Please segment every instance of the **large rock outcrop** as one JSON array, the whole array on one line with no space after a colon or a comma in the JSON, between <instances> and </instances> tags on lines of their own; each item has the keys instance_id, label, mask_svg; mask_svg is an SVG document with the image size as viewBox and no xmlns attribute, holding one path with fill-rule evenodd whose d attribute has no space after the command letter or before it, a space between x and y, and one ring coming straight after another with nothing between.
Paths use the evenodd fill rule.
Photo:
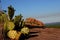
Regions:
<instances>
[{"instance_id":1,"label":"large rock outcrop","mask_svg":"<svg viewBox=\"0 0 60 40\"><path fill-rule=\"evenodd\" d=\"M25 21L25 25L29 25L34 27L35 26L44 27L45 26L43 22L40 21L33 18L27 18Z\"/></svg>"}]
</instances>

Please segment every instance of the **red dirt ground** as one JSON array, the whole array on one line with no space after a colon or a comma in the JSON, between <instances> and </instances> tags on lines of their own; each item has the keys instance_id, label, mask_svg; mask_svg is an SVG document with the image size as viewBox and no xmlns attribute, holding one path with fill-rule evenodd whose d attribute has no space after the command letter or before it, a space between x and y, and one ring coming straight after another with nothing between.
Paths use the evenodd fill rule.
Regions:
<instances>
[{"instance_id":1,"label":"red dirt ground","mask_svg":"<svg viewBox=\"0 0 60 40\"><path fill-rule=\"evenodd\" d=\"M49 28L43 29L39 28L35 28L30 30L32 32L39 32L34 35L38 35L39 36L32 37L26 40L60 40L60 29L58 28Z\"/></svg>"}]
</instances>

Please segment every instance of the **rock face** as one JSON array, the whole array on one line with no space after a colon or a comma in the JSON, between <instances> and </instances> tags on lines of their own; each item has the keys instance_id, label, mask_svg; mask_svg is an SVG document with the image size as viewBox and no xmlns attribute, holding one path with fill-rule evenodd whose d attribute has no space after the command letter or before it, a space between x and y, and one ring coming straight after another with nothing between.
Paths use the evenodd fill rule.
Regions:
<instances>
[{"instance_id":1,"label":"rock face","mask_svg":"<svg viewBox=\"0 0 60 40\"><path fill-rule=\"evenodd\" d=\"M33 18L27 18L25 21L25 25L36 26L40 26L41 27L45 26L44 23Z\"/></svg>"}]
</instances>

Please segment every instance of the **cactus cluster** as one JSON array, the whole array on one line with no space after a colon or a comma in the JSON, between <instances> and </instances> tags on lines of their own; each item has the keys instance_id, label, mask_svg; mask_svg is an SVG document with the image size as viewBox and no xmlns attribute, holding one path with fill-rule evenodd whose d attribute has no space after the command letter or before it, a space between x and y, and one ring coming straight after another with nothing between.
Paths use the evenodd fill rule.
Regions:
<instances>
[{"instance_id":1,"label":"cactus cluster","mask_svg":"<svg viewBox=\"0 0 60 40\"><path fill-rule=\"evenodd\" d=\"M22 19L23 16L21 14L16 16L13 18L14 14L14 10L15 11L13 7L11 6L9 6L8 9L8 15L3 14L5 15L3 15L4 21L4 31L6 38L7 38L15 40L19 40L19 36L20 38L21 34L25 34L24 35L29 33L29 28L23 25L25 25L24 19ZM6 40L7 40L8 39L6 39Z\"/></svg>"}]
</instances>

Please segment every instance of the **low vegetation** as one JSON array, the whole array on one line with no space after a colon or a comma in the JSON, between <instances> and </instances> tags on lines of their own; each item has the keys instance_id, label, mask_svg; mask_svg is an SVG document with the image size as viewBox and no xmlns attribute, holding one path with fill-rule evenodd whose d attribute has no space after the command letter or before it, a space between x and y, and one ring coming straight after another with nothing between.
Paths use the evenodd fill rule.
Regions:
<instances>
[{"instance_id":1,"label":"low vegetation","mask_svg":"<svg viewBox=\"0 0 60 40\"><path fill-rule=\"evenodd\" d=\"M49 28L60 28L60 23L54 23L56 24L53 23L51 24L46 24L46 27Z\"/></svg>"}]
</instances>

